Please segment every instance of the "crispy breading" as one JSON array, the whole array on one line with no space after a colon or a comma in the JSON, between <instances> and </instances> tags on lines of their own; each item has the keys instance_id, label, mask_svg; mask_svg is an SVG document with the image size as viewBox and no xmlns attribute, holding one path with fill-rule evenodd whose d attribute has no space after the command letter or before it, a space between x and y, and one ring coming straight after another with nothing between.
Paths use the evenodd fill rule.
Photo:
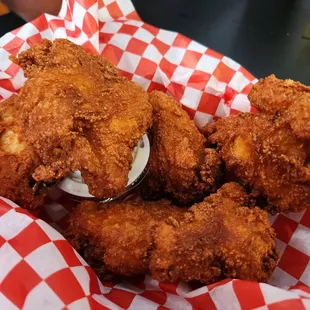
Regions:
<instances>
[{"instance_id":1,"label":"crispy breading","mask_svg":"<svg viewBox=\"0 0 310 310\"><path fill-rule=\"evenodd\" d=\"M307 125L310 121L310 96L307 101L305 96L298 97L298 91L302 91L306 86L296 83L293 97L285 96L293 101L287 105L288 101L283 101L284 86L287 82L279 80L275 83L275 78L271 77L265 80L266 85L264 91L258 87L255 91L255 102L262 102L261 110L269 113L260 112L256 115L245 113L223 119L205 127L204 131L211 144L216 146L225 163L226 169L232 171L244 185L248 185L260 202L261 206L273 213L278 212L298 212L310 206L310 177L309 154L309 130ZM267 100L266 93L270 97L270 101ZM267 84L268 80L271 79L271 84ZM294 92L291 87L288 92ZM271 90L270 95L266 89ZM254 96L249 96L251 100ZM280 110L275 109L280 106Z\"/></svg>"},{"instance_id":2,"label":"crispy breading","mask_svg":"<svg viewBox=\"0 0 310 310\"><path fill-rule=\"evenodd\" d=\"M19 113L15 103L17 99L16 95L2 102L0 106L0 191L0 195L12 200L23 207L30 209L32 209L43 204L44 197L47 193L47 189L44 186L37 190L34 187L35 183L32 178L32 174L39 163L39 160L34 151L27 143L23 132L21 128Z\"/></svg>"},{"instance_id":3,"label":"crispy breading","mask_svg":"<svg viewBox=\"0 0 310 310\"><path fill-rule=\"evenodd\" d=\"M149 199L157 199L161 197L166 197L181 205L188 205L194 202L201 201L208 193L216 191L219 185L221 177L221 159L214 149L205 149L205 139L188 115L182 108L180 104L171 97L159 91L153 91L150 95L150 102L154 110L153 123L150 132L151 142L151 147L150 166L148 175L143 183L142 190L143 197Z\"/></svg>"},{"instance_id":4,"label":"crispy breading","mask_svg":"<svg viewBox=\"0 0 310 310\"><path fill-rule=\"evenodd\" d=\"M264 113L273 114L277 112L285 111L288 107L295 103L299 101L302 96L310 100L310 87L306 86L299 82L294 81L290 79L282 80L276 78L274 74L273 74L265 78L259 80L253 87L249 95L249 99L252 105L257 108L260 112Z\"/></svg>"},{"instance_id":5,"label":"crispy breading","mask_svg":"<svg viewBox=\"0 0 310 310\"><path fill-rule=\"evenodd\" d=\"M69 241L84 257L102 279L110 279L115 274L125 276L131 276L150 273L153 278L162 281L187 281L195 280L208 284L229 277L258 281L267 281L275 267L278 256L275 246L274 232L269 223L267 213L259 208L248 209L248 197L244 190L237 183L227 183L217 193L210 196L200 203L196 204L189 209L176 208L165 201L152 202L138 201L117 202L100 205L94 202L82 202L69 217L69 226L66 236Z\"/></svg>"},{"instance_id":6,"label":"crispy breading","mask_svg":"<svg viewBox=\"0 0 310 310\"><path fill-rule=\"evenodd\" d=\"M52 181L62 178L70 171L81 170L82 176L88 185L91 194L98 197L112 197L121 194L124 190L127 184L132 161L132 151L151 123L152 117L152 108L148 101L148 94L138 85L119 75L117 69L108 61L101 56L87 54L83 48L63 39L57 39L53 42L45 40L22 53L14 61L24 69L25 75L28 79L17 98L23 122L23 127L29 143L34 147L41 161L41 166L37 168L33 175L37 181Z\"/></svg>"}]
</instances>

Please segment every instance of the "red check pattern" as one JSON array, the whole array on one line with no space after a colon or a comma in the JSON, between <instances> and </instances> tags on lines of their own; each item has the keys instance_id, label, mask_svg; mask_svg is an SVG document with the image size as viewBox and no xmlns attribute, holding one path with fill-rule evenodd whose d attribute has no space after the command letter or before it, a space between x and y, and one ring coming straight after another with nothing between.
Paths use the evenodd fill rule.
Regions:
<instances>
[{"instance_id":1,"label":"red check pattern","mask_svg":"<svg viewBox=\"0 0 310 310\"><path fill-rule=\"evenodd\" d=\"M101 283L92 270L59 233L66 225L66 217L76 205L56 188L49 196L43 209L32 215L4 198L0 199L0 261L4 262L0 266L0 309L138 309L265 309L310 309L310 246L308 241L310 234L310 210L297 214L279 215L270 219L277 233L277 243L281 253L279 262L268 284L228 279L221 282L195 289L183 283L159 283L148 276L125 283ZM141 21L130 0L65 0L58 17L45 15L0 38L0 100L9 97L24 84L23 72L8 60L9 55L16 55L44 38L52 39L62 37L84 46L89 52L98 53L106 57L118 67L121 73L150 91L156 89L166 91L182 102L184 108L200 127L214 119L243 111L253 111L246 97L256 79L236 62L180 34L156 28Z\"/></svg>"}]
</instances>

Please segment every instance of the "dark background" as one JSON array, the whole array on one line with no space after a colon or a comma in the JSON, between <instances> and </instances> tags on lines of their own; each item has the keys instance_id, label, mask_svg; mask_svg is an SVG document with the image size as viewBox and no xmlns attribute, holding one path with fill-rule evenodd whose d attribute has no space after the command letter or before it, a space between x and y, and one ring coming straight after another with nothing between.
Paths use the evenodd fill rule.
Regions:
<instances>
[{"instance_id":1,"label":"dark background","mask_svg":"<svg viewBox=\"0 0 310 310\"><path fill-rule=\"evenodd\" d=\"M236 60L251 72L258 78L274 73L281 78L290 78L301 81L310 85L310 0L132 0L139 14L144 21L159 27L180 32L201 43ZM0 18L0 35L21 25L22 21L12 14Z\"/></svg>"}]
</instances>

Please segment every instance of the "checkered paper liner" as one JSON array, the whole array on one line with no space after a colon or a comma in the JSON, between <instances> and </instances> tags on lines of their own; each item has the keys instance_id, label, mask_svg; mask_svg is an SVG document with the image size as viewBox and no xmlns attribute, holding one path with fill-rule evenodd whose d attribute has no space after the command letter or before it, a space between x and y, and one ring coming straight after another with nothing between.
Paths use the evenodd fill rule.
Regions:
<instances>
[{"instance_id":1,"label":"checkered paper liner","mask_svg":"<svg viewBox=\"0 0 310 310\"><path fill-rule=\"evenodd\" d=\"M60 230L66 227L66 217L76 204L55 189L48 198L43 209L31 214L4 198L0 199L0 309L147 309L306 309L310 308L310 245L308 241L310 236L310 210L295 214L280 215L270 218L277 233L277 244L281 253L280 260L268 284L228 279L215 284L194 289L183 283L159 283L148 276L123 283L100 282L90 267L55 229ZM0 38L0 99L8 98L22 86L25 80L22 71L8 60L8 55L15 55L43 39L66 38L82 46L90 52L99 53L114 63L123 75L136 82L149 91L156 89L166 91L182 103L184 108L200 127L214 118L226 117L241 111L252 111L246 95L257 80L236 62L180 34L156 28L141 21L130 0L64 0L59 17L45 15Z\"/></svg>"}]
</instances>

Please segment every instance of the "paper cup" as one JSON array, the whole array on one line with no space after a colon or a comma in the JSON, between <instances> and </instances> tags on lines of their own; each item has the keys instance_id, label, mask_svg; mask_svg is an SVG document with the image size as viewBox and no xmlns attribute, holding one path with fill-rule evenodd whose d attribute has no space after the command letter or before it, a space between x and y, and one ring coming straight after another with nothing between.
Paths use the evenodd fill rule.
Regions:
<instances>
[{"instance_id":1,"label":"paper cup","mask_svg":"<svg viewBox=\"0 0 310 310\"><path fill-rule=\"evenodd\" d=\"M141 182L144 178L147 172L147 166L149 158L150 152L150 146L149 139L145 133L140 141L139 141L132 154L133 160L130 171L128 175L128 182L126 187L123 193L116 197L96 197L90 194L88 189L88 185L84 181L81 175L81 171L75 171L71 173L61 182L58 185L59 188L68 195L74 200L79 201L86 200L109 201L117 199L122 198L126 195Z\"/></svg>"}]
</instances>

